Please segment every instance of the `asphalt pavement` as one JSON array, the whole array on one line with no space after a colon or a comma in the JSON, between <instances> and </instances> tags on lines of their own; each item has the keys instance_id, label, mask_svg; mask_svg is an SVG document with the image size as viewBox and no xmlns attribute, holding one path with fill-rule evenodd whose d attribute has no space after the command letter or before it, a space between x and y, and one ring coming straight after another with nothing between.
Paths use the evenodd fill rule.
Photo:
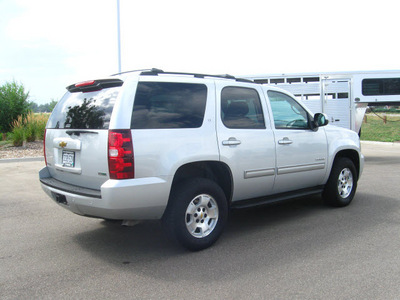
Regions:
<instances>
[{"instance_id":1,"label":"asphalt pavement","mask_svg":"<svg viewBox=\"0 0 400 300\"><path fill-rule=\"evenodd\" d=\"M272 206L233 211L224 234L214 246L201 252L192 253L173 244L166 238L158 221L143 222L133 227L123 227L113 223L77 216L59 207L46 196L40 187L37 174L44 161L15 161L0 164L0 299L205 299L400 299L400 144L363 143L362 150L366 157L365 169L352 204L344 208L331 208L323 205L320 197L309 197Z\"/></svg>"}]
</instances>

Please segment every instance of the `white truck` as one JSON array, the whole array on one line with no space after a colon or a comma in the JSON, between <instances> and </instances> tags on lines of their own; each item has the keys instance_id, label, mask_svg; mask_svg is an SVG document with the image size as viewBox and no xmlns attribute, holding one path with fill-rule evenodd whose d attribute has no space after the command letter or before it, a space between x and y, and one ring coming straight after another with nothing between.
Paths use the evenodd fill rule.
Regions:
<instances>
[{"instance_id":1,"label":"white truck","mask_svg":"<svg viewBox=\"0 0 400 300\"><path fill-rule=\"evenodd\" d=\"M349 129L354 131L360 133L362 122L368 105L369 106L400 105L400 70L394 70L392 71L372 71L317 73L277 74L249 75L240 77L252 80L258 83L264 84L275 85L292 93L297 99L302 101L313 113L322 112L328 115L330 124Z\"/></svg>"}]
</instances>

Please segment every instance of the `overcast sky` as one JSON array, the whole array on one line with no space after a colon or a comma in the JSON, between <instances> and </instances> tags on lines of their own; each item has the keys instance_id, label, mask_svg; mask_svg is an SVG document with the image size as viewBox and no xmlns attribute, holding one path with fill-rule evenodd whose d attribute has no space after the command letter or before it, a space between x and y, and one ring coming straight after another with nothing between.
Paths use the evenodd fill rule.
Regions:
<instances>
[{"instance_id":1,"label":"overcast sky","mask_svg":"<svg viewBox=\"0 0 400 300\"><path fill-rule=\"evenodd\" d=\"M155 67L171 71L182 71L217 74L242 74L383 70L400 70L400 54L398 1L391 0L369 1L347 0L343 1L303 0L246 1L224 0L180 1L120 0L121 22L122 71ZM0 84L14 80L23 84L30 93L30 100L40 104L49 102L53 99L58 100L64 94L66 86L79 81L103 77L118 72L117 29L117 0L0 0Z\"/></svg>"}]
</instances>

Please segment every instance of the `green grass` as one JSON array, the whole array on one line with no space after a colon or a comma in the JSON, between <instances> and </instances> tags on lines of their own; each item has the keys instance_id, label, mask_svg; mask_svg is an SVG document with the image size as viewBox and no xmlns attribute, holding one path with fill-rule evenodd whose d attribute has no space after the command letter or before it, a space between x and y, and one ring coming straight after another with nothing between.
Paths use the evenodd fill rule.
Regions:
<instances>
[{"instance_id":1,"label":"green grass","mask_svg":"<svg viewBox=\"0 0 400 300\"><path fill-rule=\"evenodd\" d=\"M374 141L389 142L393 142L400 141L400 116L396 116L392 115L387 116L387 122L385 125L382 119L377 116L372 114L368 114L364 120L361 129L361 140ZM382 117L384 115L379 115Z\"/></svg>"},{"instance_id":2,"label":"green grass","mask_svg":"<svg viewBox=\"0 0 400 300\"><path fill-rule=\"evenodd\" d=\"M1 141L0 139L0 147L6 146L11 144L11 141L7 140Z\"/></svg>"}]
</instances>

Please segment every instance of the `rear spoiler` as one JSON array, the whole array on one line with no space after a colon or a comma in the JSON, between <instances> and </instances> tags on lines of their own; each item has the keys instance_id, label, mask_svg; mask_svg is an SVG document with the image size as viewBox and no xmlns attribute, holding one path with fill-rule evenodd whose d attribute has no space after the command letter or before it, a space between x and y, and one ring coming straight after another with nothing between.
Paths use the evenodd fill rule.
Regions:
<instances>
[{"instance_id":1,"label":"rear spoiler","mask_svg":"<svg viewBox=\"0 0 400 300\"><path fill-rule=\"evenodd\" d=\"M77 92L90 92L105 89L103 88L117 87L122 86L123 82L122 80L118 79L99 79L101 80L96 80L86 81L74 84L67 87L66 87L68 91L72 93Z\"/></svg>"}]
</instances>

